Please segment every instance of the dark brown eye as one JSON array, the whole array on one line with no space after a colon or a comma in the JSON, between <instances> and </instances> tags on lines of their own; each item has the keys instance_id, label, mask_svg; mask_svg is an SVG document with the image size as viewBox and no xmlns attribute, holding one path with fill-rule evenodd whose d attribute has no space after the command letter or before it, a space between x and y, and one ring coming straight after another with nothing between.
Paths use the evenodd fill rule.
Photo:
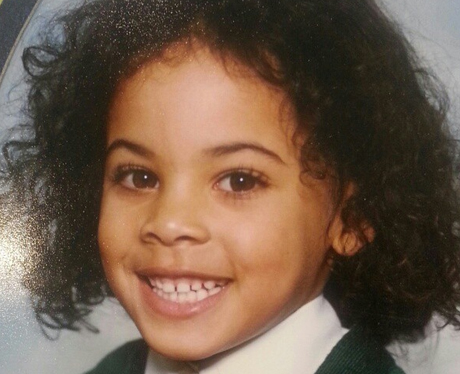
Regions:
<instances>
[{"instance_id":1,"label":"dark brown eye","mask_svg":"<svg viewBox=\"0 0 460 374\"><path fill-rule=\"evenodd\" d=\"M154 174L144 170L134 170L127 172L122 182L122 184L126 187L134 189L153 189L158 187L159 182L157 176Z\"/></svg>"},{"instance_id":2,"label":"dark brown eye","mask_svg":"<svg viewBox=\"0 0 460 374\"><path fill-rule=\"evenodd\" d=\"M244 192L249 191L255 188L258 183L258 179L254 176L245 172L235 172L228 175L219 181L219 188L225 191L234 192Z\"/></svg>"}]
</instances>

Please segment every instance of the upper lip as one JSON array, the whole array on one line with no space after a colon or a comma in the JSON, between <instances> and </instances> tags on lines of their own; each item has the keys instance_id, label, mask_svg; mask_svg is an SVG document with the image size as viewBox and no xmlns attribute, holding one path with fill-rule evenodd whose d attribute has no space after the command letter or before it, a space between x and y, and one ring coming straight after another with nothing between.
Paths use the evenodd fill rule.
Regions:
<instances>
[{"instance_id":1,"label":"upper lip","mask_svg":"<svg viewBox=\"0 0 460 374\"><path fill-rule=\"evenodd\" d=\"M216 274L200 272L186 269L174 268L144 268L136 271L137 274L142 277L149 278L159 277L172 279L187 278L194 278L202 280L227 281L231 279L228 277L224 277Z\"/></svg>"}]
</instances>

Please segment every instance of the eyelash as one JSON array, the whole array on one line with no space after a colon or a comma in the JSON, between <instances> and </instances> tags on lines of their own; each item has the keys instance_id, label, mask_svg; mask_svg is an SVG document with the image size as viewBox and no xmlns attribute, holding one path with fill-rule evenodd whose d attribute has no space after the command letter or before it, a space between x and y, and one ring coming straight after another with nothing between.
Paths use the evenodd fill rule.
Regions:
<instances>
[{"instance_id":1,"label":"eyelash","mask_svg":"<svg viewBox=\"0 0 460 374\"><path fill-rule=\"evenodd\" d=\"M264 188L268 186L268 182L266 177L261 173L250 168L239 168L232 170L228 171L223 174L214 185L216 189L218 189L228 195L230 195L236 198L249 197L253 193L259 188ZM226 190L222 188L219 188L224 180L236 176L242 178L249 178L250 189L239 191L230 190Z\"/></svg>"},{"instance_id":2,"label":"eyelash","mask_svg":"<svg viewBox=\"0 0 460 374\"><path fill-rule=\"evenodd\" d=\"M251 168L245 168L242 167L227 171L221 175L213 186L213 188L233 197L238 198L248 197L259 188L264 188L268 186L267 178L261 173ZM156 189L159 182L158 178L155 174L144 167L132 164L129 164L116 167L110 179L114 184L122 186L127 189L137 191ZM146 184L146 187L137 187L134 180L127 182L127 177L136 178L136 172L141 174L137 176L151 178L139 181ZM222 186L227 178L230 189L224 189ZM239 181L241 184L241 190L234 190L235 184ZM236 176L236 180L229 179ZM153 183L153 187L148 185Z\"/></svg>"},{"instance_id":3,"label":"eyelash","mask_svg":"<svg viewBox=\"0 0 460 374\"><path fill-rule=\"evenodd\" d=\"M136 187L134 179L131 182L132 186L127 185L126 179L129 177L133 178L136 176L135 172L141 173L141 175L147 176L153 178L153 182L158 185L158 177L153 173L147 169L143 167L136 165L128 164L117 167L111 177L111 181L116 184L124 187L130 190L137 190L135 191L144 190L148 190L156 187ZM147 185L152 181L145 180Z\"/></svg>"}]
</instances>

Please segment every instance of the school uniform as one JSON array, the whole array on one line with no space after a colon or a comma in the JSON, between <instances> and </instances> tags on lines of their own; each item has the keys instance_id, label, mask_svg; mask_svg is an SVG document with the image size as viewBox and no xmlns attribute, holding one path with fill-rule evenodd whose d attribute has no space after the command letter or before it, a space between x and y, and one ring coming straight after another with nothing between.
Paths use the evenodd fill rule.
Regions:
<instances>
[{"instance_id":1,"label":"school uniform","mask_svg":"<svg viewBox=\"0 0 460 374\"><path fill-rule=\"evenodd\" d=\"M322 295L302 307L286 319L265 333L240 346L198 362L182 362L171 360L149 350L146 344L141 340L128 343L111 353L94 369L86 374L243 374L247 373L256 374L364 374L403 374L387 351L371 338L367 337L359 326L348 331L342 328L335 312Z\"/></svg>"}]
</instances>

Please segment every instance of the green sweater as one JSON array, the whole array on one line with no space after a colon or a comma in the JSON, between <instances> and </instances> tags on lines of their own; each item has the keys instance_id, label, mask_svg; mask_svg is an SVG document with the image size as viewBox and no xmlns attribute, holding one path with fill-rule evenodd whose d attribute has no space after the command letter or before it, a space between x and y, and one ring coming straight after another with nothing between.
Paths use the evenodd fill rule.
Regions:
<instances>
[{"instance_id":1,"label":"green sweater","mask_svg":"<svg viewBox=\"0 0 460 374\"><path fill-rule=\"evenodd\" d=\"M365 335L360 328L353 328L341 339L329 354L326 359L316 372L315 374L405 374L395 363L393 359L387 351L373 339ZM144 374L146 361L148 353L148 346L141 340L137 340L126 344L111 353L102 360L97 367L86 374Z\"/></svg>"}]
</instances>

